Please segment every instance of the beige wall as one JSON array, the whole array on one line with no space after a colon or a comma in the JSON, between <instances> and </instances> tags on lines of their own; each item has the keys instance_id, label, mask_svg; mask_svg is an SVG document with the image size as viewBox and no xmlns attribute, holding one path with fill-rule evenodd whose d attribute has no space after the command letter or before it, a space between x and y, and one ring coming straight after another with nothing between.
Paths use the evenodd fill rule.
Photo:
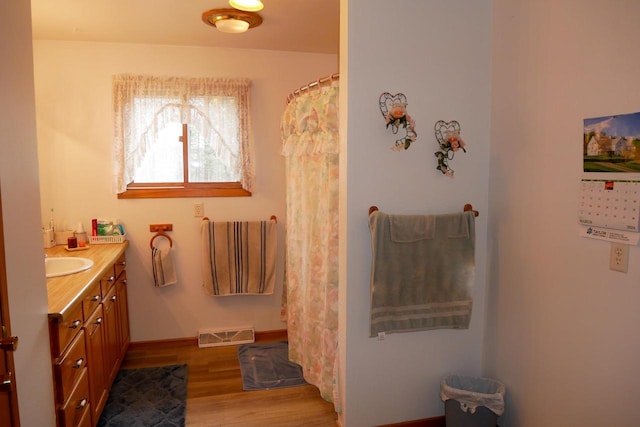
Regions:
<instances>
[{"instance_id":1,"label":"beige wall","mask_svg":"<svg viewBox=\"0 0 640 427\"><path fill-rule=\"evenodd\" d=\"M12 1L0 3L0 65L0 182L2 197L2 213L12 334L18 336L19 344L15 356L15 375L17 380L21 422L23 426L53 426L55 421L47 319L47 298L45 284L42 243L40 229L40 208L36 143L30 15L29 2Z\"/></svg>"},{"instance_id":2,"label":"beige wall","mask_svg":"<svg viewBox=\"0 0 640 427\"><path fill-rule=\"evenodd\" d=\"M639 111L640 40L637 25L640 3L633 1L564 0L518 1L495 0L494 5L493 84L489 243L490 289L484 363L487 374L501 379L507 384L507 410L503 425L511 427L566 426L640 426L636 367L640 354L637 332L640 324L640 248L631 246L628 274L608 270L610 243L578 237L577 220L578 188L582 174L582 139L583 119Z\"/></svg>"},{"instance_id":3,"label":"beige wall","mask_svg":"<svg viewBox=\"0 0 640 427\"><path fill-rule=\"evenodd\" d=\"M60 227L63 221L74 227L79 220L89 230L91 217L119 218L125 226L131 245L127 253L132 340L137 341L196 336L199 328L223 328L253 325L258 331L283 329L287 326L279 320L282 289L285 219L284 160L280 153L280 119L289 92L311 81L337 71L337 55L329 55L191 47L38 41L34 43L35 85L42 200L42 220L47 221L52 207ZM111 75L120 73L175 76L247 77L252 80L253 131L256 156L256 187L251 198L231 198L118 200L112 192L111 140L112 136ZM193 204L203 201L206 216L215 220L258 220L278 216L279 237L277 282L274 295L216 299L205 295L201 287L199 227L202 219L193 217ZM173 223L173 252L179 285L165 288L154 288L151 272L149 241L153 234L148 231L152 223Z\"/></svg>"}]
</instances>

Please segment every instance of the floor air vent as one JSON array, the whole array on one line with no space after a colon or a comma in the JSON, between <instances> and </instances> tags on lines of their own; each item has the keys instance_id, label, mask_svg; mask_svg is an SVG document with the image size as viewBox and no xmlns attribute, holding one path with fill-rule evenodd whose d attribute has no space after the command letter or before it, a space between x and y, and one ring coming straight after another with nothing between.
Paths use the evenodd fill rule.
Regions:
<instances>
[{"instance_id":1,"label":"floor air vent","mask_svg":"<svg viewBox=\"0 0 640 427\"><path fill-rule=\"evenodd\" d=\"M198 331L198 345L200 348L240 344L251 343L255 342L254 327L243 327L241 328L232 328L221 330L217 330L207 329Z\"/></svg>"}]
</instances>

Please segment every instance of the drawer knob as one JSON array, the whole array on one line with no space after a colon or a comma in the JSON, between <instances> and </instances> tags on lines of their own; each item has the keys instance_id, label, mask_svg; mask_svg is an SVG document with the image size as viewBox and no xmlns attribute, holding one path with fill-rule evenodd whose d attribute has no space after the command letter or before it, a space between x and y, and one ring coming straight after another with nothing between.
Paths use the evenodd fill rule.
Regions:
<instances>
[{"instance_id":1,"label":"drawer knob","mask_svg":"<svg viewBox=\"0 0 640 427\"><path fill-rule=\"evenodd\" d=\"M82 358L78 358L80 359L77 359L75 365L71 368L75 369L77 369L81 368L84 362L84 359Z\"/></svg>"},{"instance_id":2,"label":"drawer knob","mask_svg":"<svg viewBox=\"0 0 640 427\"><path fill-rule=\"evenodd\" d=\"M102 317L100 317L96 319L95 323L96 325L100 325L101 324L103 320Z\"/></svg>"},{"instance_id":3,"label":"drawer knob","mask_svg":"<svg viewBox=\"0 0 640 427\"><path fill-rule=\"evenodd\" d=\"M68 327L71 329L75 329L79 327L81 323L81 321L80 320L76 320Z\"/></svg>"},{"instance_id":4,"label":"drawer knob","mask_svg":"<svg viewBox=\"0 0 640 427\"><path fill-rule=\"evenodd\" d=\"M92 297L91 300L91 301L96 302L94 301L99 301L100 299L100 295L96 295Z\"/></svg>"},{"instance_id":5,"label":"drawer knob","mask_svg":"<svg viewBox=\"0 0 640 427\"><path fill-rule=\"evenodd\" d=\"M108 282L112 282L116 279L115 278L114 276L110 276L107 280Z\"/></svg>"},{"instance_id":6,"label":"drawer knob","mask_svg":"<svg viewBox=\"0 0 640 427\"><path fill-rule=\"evenodd\" d=\"M82 410L86 406L88 402L87 398L83 398L76 407L77 410Z\"/></svg>"},{"instance_id":7,"label":"drawer knob","mask_svg":"<svg viewBox=\"0 0 640 427\"><path fill-rule=\"evenodd\" d=\"M115 302L117 298L116 295L113 295L110 299L110 300Z\"/></svg>"}]
</instances>

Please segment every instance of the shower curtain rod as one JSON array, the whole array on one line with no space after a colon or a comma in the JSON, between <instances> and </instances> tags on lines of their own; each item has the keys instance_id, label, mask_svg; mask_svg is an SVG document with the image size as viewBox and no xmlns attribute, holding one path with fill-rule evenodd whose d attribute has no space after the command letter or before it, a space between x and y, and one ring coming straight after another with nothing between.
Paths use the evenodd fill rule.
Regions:
<instances>
[{"instance_id":1,"label":"shower curtain rod","mask_svg":"<svg viewBox=\"0 0 640 427\"><path fill-rule=\"evenodd\" d=\"M286 100L287 104L291 102L295 97L299 95L303 92L311 89L316 86L318 86L324 83L339 79L339 73L335 73L328 76L319 79L313 82L308 83L308 84L297 89L293 91L288 95Z\"/></svg>"}]
</instances>

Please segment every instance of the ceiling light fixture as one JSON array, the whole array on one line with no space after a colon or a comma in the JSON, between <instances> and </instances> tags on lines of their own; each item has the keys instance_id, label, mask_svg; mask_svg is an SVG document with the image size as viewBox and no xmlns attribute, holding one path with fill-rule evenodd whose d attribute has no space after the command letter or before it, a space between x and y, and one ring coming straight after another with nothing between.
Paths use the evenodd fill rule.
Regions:
<instances>
[{"instance_id":1,"label":"ceiling light fixture","mask_svg":"<svg viewBox=\"0 0 640 427\"><path fill-rule=\"evenodd\" d=\"M245 11L249 11L256 12L262 10L264 6L261 0L229 0L229 5L234 8Z\"/></svg>"},{"instance_id":2,"label":"ceiling light fixture","mask_svg":"<svg viewBox=\"0 0 640 427\"><path fill-rule=\"evenodd\" d=\"M232 33L241 33L245 32L249 29L257 26L262 23L262 17L256 13L252 12L243 11L235 9L214 9L203 13L202 16L202 20L207 24L213 26L221 32Z\"/></svg>"}]
</instances>

